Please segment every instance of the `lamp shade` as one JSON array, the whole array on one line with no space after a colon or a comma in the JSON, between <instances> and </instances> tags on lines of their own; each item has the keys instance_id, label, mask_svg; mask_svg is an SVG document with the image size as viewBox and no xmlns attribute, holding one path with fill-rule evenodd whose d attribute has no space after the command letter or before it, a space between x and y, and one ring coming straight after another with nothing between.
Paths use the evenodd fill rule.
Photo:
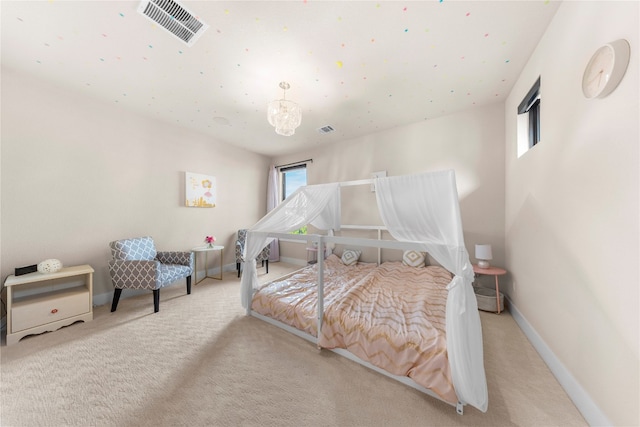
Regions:
<instances>
[{"instance_id":1,"label":"lamp shade","mask_svg":"<svg viewBox=\"0 0 640 427\"><path fill-rule=\"evenodd\" d=\"M269 102L267 113L269 123L275 127L276 133L285 136L290 136L294 134L296 129L301 123L301 109L299 105L294 102L283 99Z\"/></svg>"},{"instance_id":2,"label":"lamp shade","mask_svg":"<svg viewBox=\"0 0 640 427\"><path fill-rule=\"evenodd\" d=\"M475 247L475 255L476 259L480 260L479 266L483 268L488 268L489 264L487 261L492 259L492 250L491 245L487 244L476 244Z\"/></svg>"},{"instance_id":3,"label":"lamp shade","mask_svg":"<svg viewBox=\"0 0 640 427\"><path fill-rule=\"evenodd\" d=\"M289 83L283 81L278 85L283 91L283 98L269 103L267 109L267 115L269 123L274 126L277 134L285 136L290 136L294 134L296 129L301 123L302 110L298 104L292 101L285 99L286 89L287 91L290 87Z\"/></svg>"}]
</instances>

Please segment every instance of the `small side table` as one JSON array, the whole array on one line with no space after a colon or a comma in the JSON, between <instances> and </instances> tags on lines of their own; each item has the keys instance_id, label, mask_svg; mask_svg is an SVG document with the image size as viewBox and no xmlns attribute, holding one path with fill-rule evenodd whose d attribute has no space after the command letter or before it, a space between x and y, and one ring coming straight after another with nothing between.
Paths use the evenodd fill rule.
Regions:
<instances>
[{"instance_id":1,"label":"small side table","mask_svg":"<svg viewBox=\"0 0 640 427\"><path fill-rule=\"evenodd\" d=\"M195 253L195 283L196 285L202 281L207 278L222 280L223 276L223 252L224 246L218 245L211 246L213 247L204 246L193 248L190 250ZM220 251L220 272L218 277L210 276L208 275L207 260L207 254L211 251ZM204 264L205 270L204 277L198 281L197 278L198 252L204 252L205 256Z\"/></svg>"},{"instance_id":2,"label":"small side table","mask_svg":"<svg viewBox=\"0 0 640 427\"><path fill-rule=\"evenodd\" d=\"M317 256L318 248L316 247L308 247L306 248L307 254L307 263L309 264L313 264L317 263Z\"/></svg>"},{"instance_id":3,"label":"small side table","mask_svg":"<svg viewBox=\"0 0 640 427\"><path fill-rule=\"evenodd\" d=\"M500 305L500 294L499 289L498 276L507 274L507 270L497 267L491 266L487 268L482 268L475 264L474 263L473 268L474 273L480 275L491 275L495 276L496 296L497 310L497 314L501 314Z\"/></svg>"}]
</instances>

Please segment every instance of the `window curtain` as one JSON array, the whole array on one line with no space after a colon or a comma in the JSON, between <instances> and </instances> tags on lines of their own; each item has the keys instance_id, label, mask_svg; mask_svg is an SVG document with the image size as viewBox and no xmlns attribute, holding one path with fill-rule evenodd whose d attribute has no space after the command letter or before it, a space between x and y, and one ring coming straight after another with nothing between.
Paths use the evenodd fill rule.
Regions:
<instances>
[{"instance_id":1,"label":"window curtain","mask_svg":"<svg viewBox=\"0 0 640 427\"><path fill-rule=\"evenodd\" d=\"M340 229L340 188L338 183L300 187L284 201L248 230L244 250L244 260L254 260L264 246L274 239L267 236L269 232L287 233L298 229L305 225L310 224L321 230ZM245 262L241 283L242 304L245 309L250 310L253 289L257 289L258 283L256 266L254 262Z\"/></svg>"},{"instance_id":2,"label":"window curtain","mask_svg":"<svg viewBox=\"0 0 640 427\"><path fill-rule=\"evenodd\" d=\"M270 166L267 187L267 212L271 211L278 206L279 202L278 186L278 171L274 164ZM270 251L269 262L278 262L280 258L279 255L279 239L274 239L270 244Z\"/></svg>"},{"instance_id":3,"label":"window curtain","mask_svg":"<svg viewBox=\"0 0 640 427\"><path fill-rule=\"evenodd\" d=\"M488 402L488 396L483 359L482 333L475 295L472 288L473 270L464 243L454 171L446 171L417 175L380 178L375 181L377 202L381 217L393 237L398 240L419 243L439 263L455 275L449 284L446 311L447 350L451 366L452 378L457 395L462 403L471 405L486 413Z\"/></svg>"}]
</instances>

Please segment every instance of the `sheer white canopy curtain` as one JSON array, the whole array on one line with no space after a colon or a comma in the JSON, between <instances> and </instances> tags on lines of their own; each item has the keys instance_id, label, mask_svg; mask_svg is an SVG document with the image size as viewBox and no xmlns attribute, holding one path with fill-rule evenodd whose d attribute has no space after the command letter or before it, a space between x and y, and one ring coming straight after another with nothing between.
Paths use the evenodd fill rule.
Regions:
<instances>
[{"instance_id":1,"label":"sheer white canopy curtain","mask_svg":"<svg viewBox=\"0 0 640 427\"><path fill-rule=\"evenodd\" d=\"M417 175L380 178L376 180L376 196L380 214L391 235L397 240L418 243L440 264L455 275L447 288L446 324L447 346L454 386L460 400L486 412L488 404L488 394L483 359L483 345L481 325L475 296L472 288L473 270L464 242L455 177L453 170Z\"/></svg>"},{"instance_id":2,"label":"sheer white canopy curtain","mask_svg":"<svg viewBox=\"0 0 640 427\"><path fill-rule=\"evenodd\" d=\"M310 224L321 230L340 229L340 192L338 183L300 187L282 203L274 209L248 230L244 249L245 249L244 259L254 259L266 244L270 243L274 238L267 237L268 232L281 233L288 233ZM242 303L244 308L250 307L253 289L257 289L258 281L255 263L245 263L245 272L242 277L241 285Z\"/></svg>"}]
</instances>

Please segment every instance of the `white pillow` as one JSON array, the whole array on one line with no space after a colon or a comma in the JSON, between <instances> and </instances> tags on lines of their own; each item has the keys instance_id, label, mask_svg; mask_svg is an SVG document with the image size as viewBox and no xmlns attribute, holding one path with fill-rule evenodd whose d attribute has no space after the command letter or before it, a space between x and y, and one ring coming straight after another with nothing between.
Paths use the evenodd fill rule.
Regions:
<instances>
[{"instance_id":1,"label":"white pillow","mask_svg":"<svg viewBox=\"0 0 640 427\"><path fill-rule=\"evenodd\" d=\"M361 251L352 249L345 249L343 252L341 260L342 260L343 264L348 266L353 265L355 265L358 261Z\"/></svg>"},{"instance_id":2,"label":"white pillow","mask_svg":"<svg viewBox=\"0 0 640 427\"><path fill-rule=\"evenodd\" d=\"M408 266L415 267L425 267L425 253L413 250L404 251L402 260L403 264Z\"/></svg>"}]
</instances>

